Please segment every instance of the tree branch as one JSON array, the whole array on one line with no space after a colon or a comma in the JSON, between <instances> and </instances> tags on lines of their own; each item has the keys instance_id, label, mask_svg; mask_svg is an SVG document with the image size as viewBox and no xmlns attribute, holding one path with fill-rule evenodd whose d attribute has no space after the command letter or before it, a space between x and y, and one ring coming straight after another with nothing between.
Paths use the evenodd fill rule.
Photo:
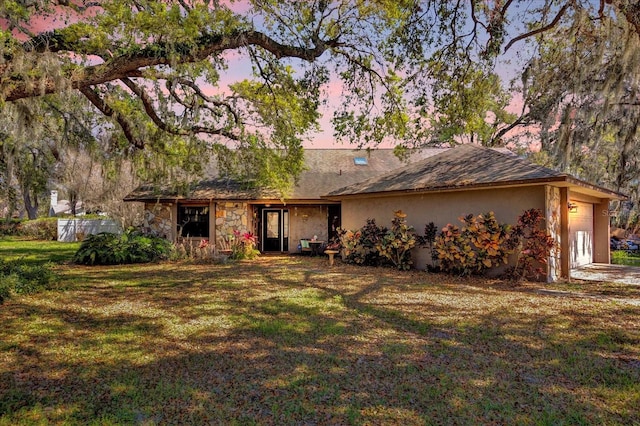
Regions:
<instances>
[{"instance_id":1,"label":"tree branch","mask_svg":"<svg viewBox=\"0 0 640 426\"><path fill-rule=\"evenodd\" d=\"M145 143L135 136L135 132L131 123L124 117L111 108L100 96L95 90L89 87L80 87L79 90L88 100L106 116L114 118L118 123L122 129L125 136L130 143L137 149L144 149Z\"/></svg>"},{"instance_id":2,"label":"tree branch","mask_svg":"<svg viewBox=\"0 0 640 426\"><path fill-rule=\"evenodd\" d=\"M559 22L562 17L565 13L569 6L569 3L563 5L551 23L547 25L520 35L510 40L504 48L505 53L514 44L519 41L536 35L547 31L556 26Z\"/></svg>"},{"instance_id":3,"label":"tree branch","mask_svg":"<svg viewBox=\"0 0 640 426\"><path fill-rule=\"evenodd\" d=\"M149 117L158 128L168 133L180 136L189 136L198 133L203 133L213 135L221 135L233 140L238 140L238 137L232 133L222 128L218 129L214 129L202 126L194 126L184 129L168 124L157 114L153 105L153 99L142 89L128 78L120 79L135 95L139 97L143 104L145 111Z\"/></svg>"},{"instance_id":4,"label":"tree branch","mask_svg":"<svg viewBox=\"0 0 640 426\"><path fill-rule=\"evenodd\" d=\"M187 135L187 133L179 130L163 121L157 114L153 105L153 101L149 95L137 85L128 78L126 77L121 79L121 80L142 102L146 113L156 125L159 128L164 131L175 134Z\"/></svg>"},{"instance_id":5,"label":"tree branch","mask_svg":"<svg viewBox=\"0 0 640 426\"><path fill-rule=\"evenodd\" d=\"M71 112L66 112L59 108L52 102L49 100L45 100L46 105L59 115L65 123L64 127L64 131L65 137L67 137L69 130L68 130L71 125L71 121L81 128L84 134L88 136L91 135L91 131L77 115Z\"/></svg>"},{"instance_id":6,"label":"tree branch","mask_svg":"<svg viewBox=\"0 0 640 426\"><path fill-rule=\"evenodd\" d=\"M100 2L86 2L80 5L73 1L69 0L59 0L51 2L60 6L68 7L77 12L83 12L92 7L96 7L101 6Z\"/></svg>"},{"instance_id":7,"label":"tree branch","mask_svg":"<svg viewBox=\"0 0 640 426\"><path fill-rule=\"evenodd\" d=\"M517 118L513 123L497 132L491 141L492 146L495 146L495 143L501 140L504 135L516 127L524 123L528 120L529 116L528 114L524 114Z\"/></svg>"},{"instance_id":8,"label":"tree branch","mask_svg":"<svg viewBox=\"0 0 640 426\"><path fill-rule=\"evenodd\" d=\"M247 46L259 46L273 54L276 58L293 57L313 62L327 50L340 45L337 40L321 41L314 47L308 48L281 44L257 30L236 31L229 35L205 34L196 39L194 48L192 44L169 44L162 42L153 43L135 51L118 56L102 64L67 71L67 77L72 88L79 89L129 77L143 77L140 69L160 65L171 65L175 63L190 63L202 61L214 54ZM60 32L44 33L22 45L26 51L41 53L46 51L57 52L72 52L82 54L95 54L84 47L83 43L69 43ZM44 84L32 85L18 77L7 76L11 89L4 98L9 101L58 92L61 88L51 79L45 79Z\"/></svg>"},{"instance_id":9,"label":"tree branch","mask_svg":"<svg viewBox=\"0 0 640 426\"><path fill-rule=\"evenodd\" d=\"M172 80L190 88L195 92L198 97L209 103L219 107L224 107L234 118L235 123L238 124L240 121L239 117L237 113L228 102L225 102L217 100L216 99L206 95L198 85L192 81L188 80L184 78L176 78ZM171 79L167 84L173 85Z\"/></svg>"},{"instance_id":10,"label":"tree branch","mask_svg":"<svg viewBox=\"0 0 640 426\"><path fill-rule=\"evenodd\" d=\"M640 36L640 5L636 2L629 2L627 5L626 2L620 1L613 2L612 0L605 0L609 3L613 3L624 15L626 19L634 28L636 33Z\"/></svg>"}]
</instances>

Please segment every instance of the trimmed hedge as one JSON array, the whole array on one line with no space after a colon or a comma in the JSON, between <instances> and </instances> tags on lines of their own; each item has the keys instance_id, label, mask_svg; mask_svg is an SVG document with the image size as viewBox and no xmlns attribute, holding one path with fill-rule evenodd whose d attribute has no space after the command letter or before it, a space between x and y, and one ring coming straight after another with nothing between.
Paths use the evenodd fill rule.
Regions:
<instances>
[{"instance_id":1,"label":"trimmed hedge","mask_svg":"<svg viewBox=\"0 0 640 426\"><path fill-rule=\"evenodd\" d=\"M57 240L57 217L47 217L45 218L40 218L33 220L22 221L17 227L17 234L13 235L19 235L39 240L53 241Z\"/></svg>"},{"instance_id":2,"label":"trimmed hedge","mask_svg":"<svg viewBox=\"0 0 640 426\"><path fill-rule=\"evenodd\" d=\"M21 226L23 221L18 219L12 219L10 220L0 220L0 236L13 236L20 235L21 230Z\"/></svg>"}]
</instances>

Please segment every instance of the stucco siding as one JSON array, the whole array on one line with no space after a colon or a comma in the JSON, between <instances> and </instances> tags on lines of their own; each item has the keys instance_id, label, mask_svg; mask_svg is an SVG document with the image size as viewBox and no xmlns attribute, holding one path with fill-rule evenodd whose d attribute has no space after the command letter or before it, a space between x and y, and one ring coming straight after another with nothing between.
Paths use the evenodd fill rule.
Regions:
<instances>
[{"instance_id":1,"label":"stucco siding","mask_svg":"<svg viewBox=\"0 0 640 426\"><path fill-rule=\"evenodd\" d=\"M440 229L450 223L460 226L459 217L468 214L479 214L493 211L498 221L510 224L515 224L519 215L526 209L535 208L545 211L546 197L544 186L522 187L498 189L411 195L407 194L380 197L343 199L342 204L342 228L354 230L363 226L368 218L375 218L377 225L390 226L394 211L403 210L407 215L407 223L415 228L418 233L422 234L426 223L433 222ZM424 270L429 260L428 252L423 250L417 250L414 257L416 267Z\"/></svg>"},{"instance_id":2,"label":"stucco siding","mask_svg":"<svg viewBox=\"0 0 640 426\"><path fill-rule=\"evenodd\" d=\"M319 240L327 242L328 237L327 233L328 225L328 209L326 205L317 205L315 206L295 206L289 208L290 216L290 233L289 252L293 253L297 251L297 247L301 238L313 238L314 234Z\"/></svg>"}]
</instances>

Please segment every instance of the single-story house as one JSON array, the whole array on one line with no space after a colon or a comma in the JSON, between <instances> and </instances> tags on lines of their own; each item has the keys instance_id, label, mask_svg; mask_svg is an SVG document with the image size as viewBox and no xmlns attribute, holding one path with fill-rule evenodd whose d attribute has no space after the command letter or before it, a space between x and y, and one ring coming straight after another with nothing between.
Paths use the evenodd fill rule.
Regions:
<instances>
[{"instance_id":1,"label":"single-story house","mask_svg":"<svg viewBox=\"0 0 640 426\"><path fill-rule=\"evenodd\" d=\"M558 241L559 253L550 259L547 278L552 281L561 276L568 277L572 268L589 263L609 263L609 201L623 199L624 195L580 180L570 175L532 164L505 150L485 148L473 145L461 145L454 148L426 150L404 162L397 159L391 150L354 151L342 149L305 151L306 170L288 198L282 199L269 191L244 189L236 182L219 177L199 182L187 196L148 187L140 187L126 197L125 201L145 202L145 225L149 230L173 240L183 237L209 239L216 242L236 230L253 232L258 238L261 252L297 252L300 240L315 237L322 242L329 240L337 227L354 230L363 226L368 218L374 218L379 225L389 225L394 211L401 210L407 214L407 223L421 232L427 222L434 222L440 229L449 223L459 224L458 217L471 213L478 214L493 211L500 222L515 224L519 215L527 209L537 208L545 212L547 231ZM424 248L415 251L416 267L425 268L429 255Z\"/></svg>"},{"instance_id":2,"label":"single-story house","mask_svg":"<svg viewBox=\"0 0 640 426\"><path fill-rule=\"evenodd\" d=\"M238 182L222 177L214 177L197 182L187 195L179 193L169 188L159 188L151 186L140 186L123 200L145 202L144 226L146 230L173 240L187 237L193 239L205 238L215 242L233 234L234 230L251 232L258 237L258 249L266 253L296 252L301 239L310 239L316 236L318 241L327 242L340 224L341 210L339 201L321 199L323 195L346 186L388 173L407 164L398 159L391 150L307 149L304 154L306 168L285 200L274 191L243 188ZM436 149L419 155L423 157L445 151Z\"/></svg>"}]
</instances>

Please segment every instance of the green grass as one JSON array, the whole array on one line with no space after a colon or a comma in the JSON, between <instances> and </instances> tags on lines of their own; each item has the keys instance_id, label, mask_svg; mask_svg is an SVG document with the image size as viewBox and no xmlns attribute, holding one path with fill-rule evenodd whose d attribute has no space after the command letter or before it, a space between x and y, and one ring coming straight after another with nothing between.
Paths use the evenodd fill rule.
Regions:
<instances>
[{"instance_id":1,"label":"green grass","mask_svg":"<svg viewBox=\"0 0 640 426\"><path fill-rule=\"evenodd\" d=\"M74 254L80 246L80 243L66 243L54 241L44 241L27 239L16 237L0 237L0 258L7 260L21 259L27 263L38 264L42 264L50 262L57 264L68 262L72 259Z\"/></svg>"},{"instance_id":2,"label":"green grass","mask_svg":"<svg viewBox=\"0 0 640 426\"><path fill-rule=\"evenodd\" d=\"M611 252L611 263L616 264L631 266L640 266L640 253L629 253L623 250L615 250Z\"/></svg>"},{"instance_id":3,"label":"green grass","mask_svg":"<svg viewBox=\"0 0 640 426\"><path fill-rule=\"evenodd\" d=\"M640 295L606 283L606 297L591 283L550 286L572 294L559 296L537 291L543 284L529 282L517 287L498 281L338 265L329 269L324 258L269 257L255 261L220 265L184 263L98 267L64 265L58 269L66 291L14 297L0 307L0 425L29 424L364 424L640 424L640 306L620 300L639 302Z\"/></svg>"}]
</instances>

